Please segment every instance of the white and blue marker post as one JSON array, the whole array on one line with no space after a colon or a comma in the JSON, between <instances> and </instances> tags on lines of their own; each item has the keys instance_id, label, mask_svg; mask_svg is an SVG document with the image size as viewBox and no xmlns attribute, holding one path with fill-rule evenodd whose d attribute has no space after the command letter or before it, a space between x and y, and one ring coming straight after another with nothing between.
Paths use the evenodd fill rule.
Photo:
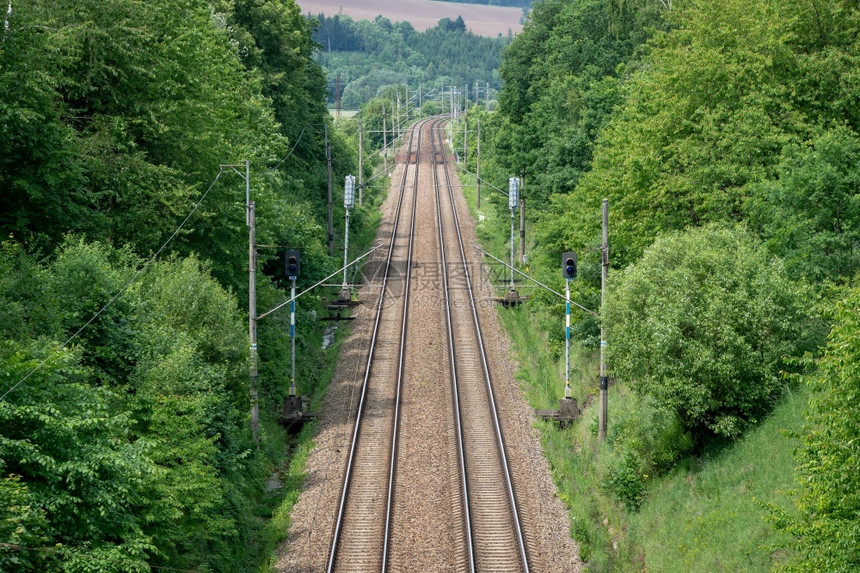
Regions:
<instances>
[{"instance_id":1,"label":"white and blue marker post","mask_svg":"<svg viewBox=\"0 0 860 573\"><path fill-rule=\"evenodd\" d=\"M295 311L296 309L296 281L300 273L300 253L296 250L290 250L285 253L287 277L291 280L291 291L290 310L291 314L290 321L291 355L291 379L289 391L290 398L296 396L295 353L296 325Z\"/></svg>"},{"instance_id":2,"label":"white and blue marker post","mask_svg":"<svg viewBox=\"0 0 860 573\"><path fill-rule=\"evenodd\" d=\"M291 313L290 326L291 348L291 380L289 394L292 397L296 396L295 369L295 344L296 334L295 327L296 323L295 318L296 303L295 299L296 293L296 277L291 277L291 298L290 309Z\"/></svg>"},{"instance_id":3,"label":"white and blue marker post","mask_svg":"<svg viewBox=\"0 0 860 573\"><path fill-rule=\"evenodd\" d=\"M342 295L344 292L348 293L347 272L349 267L348 258L349 232L349 226L350 210L354 207L355 187L355 178L352 174L345 177L344 198L345 218L344 239L344 263L342 289Z\"/></svg>"},{"instance_id":4,"label":"white and blue marker post","mask_svg":"<svg viewBox=\"0 0 860 573\"><path fill-rule=\"evenodd\" d=\"M570 376L570 321L571 311L570 284L572 279L576 277L577 270L576 265L577 258L575 252L565 252L562 256L562 269L565 280L566 321L565 336L565 399L571 399Z\"/></svg>"},{"instance_id":5,"label":"white and blue marker post","mask_svg":"<svg viewBox=\"0 0 860 573\"><path fill-rule=\"evenodd\" d=\"M509 194L510 224L511 231L510 242L510 282L509 291L515 291L514 274L515 231L515 211L519 202L519 191L520 183L518 178L514 177L509 177Z\"/></svg>"}]
</instances>

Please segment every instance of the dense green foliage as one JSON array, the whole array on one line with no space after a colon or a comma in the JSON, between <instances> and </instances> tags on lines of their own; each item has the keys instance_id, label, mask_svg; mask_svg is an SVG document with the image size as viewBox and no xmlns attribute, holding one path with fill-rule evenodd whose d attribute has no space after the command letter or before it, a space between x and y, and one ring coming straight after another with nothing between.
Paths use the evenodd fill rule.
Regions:
<instances>
[{"instance_id":1,"label":"dense green foliage","mask_svg":"<svg viewBox=\"0 0 860 573\"><path fill-rule=\"evenodd\" d=\"M275 314L259 324L261 431L255 444L249 425L247 305L248 233L245 218L245 181L220 165L251 161L250 196L256 204L257 244L301 248L304 257L300 287L312 284L338 264L325 249L326 167L323 139L327 120L336 180L356 169L354 125L331 126L325 104L325 77L312 57L314 45L308 24L293 0L85 1L50 0L14 4L4 19L0 49L0 231L6 239L0 251L0 537L0 569L12 571L149 571L154 567L207 571L253 571L267 556L261 519L278 500L263 492L266 472L285 458L285 434L275 423L276 407L287 391L289 376L289 313ZM320 295L308 295L299 303L298 390L312 393L325 359L317 343L322 329L312 313ZM276 248L260 252L258 312L269 309L285 299ZM369 220L365 209L355 209L353 221L358 227ZM167 246L151 264L146 263L161 245Z\"/></svg>"},{"instance_id":2,"label":"dense green foliage","mask_svg":"<svg viewBox=\"0 0 860 573\"><path fill-rule=\"evenodd\" d=\"M421 88L424 99L440 98L442 88L469 86L470 91L477 83L480 87L483 100L487 98L487 85L494 94L500 87L498 75L502 50L510 40L502 38L489 38L478 36L467 30L467 24L461 17L454 20L443 18L438 25L423 32L418 32L407 22L393 23L380 15L373 21L354 21L348 16L336 15L329 18L321 14L310 19L315 25L314 39L322 46L317 58L327 73L331 98L336 96L336 80L340 77L343 108L357 109L388 88L400 85L407 86L413 95ZM469 97L474 99L473 90Z\"/></svg>"},{"instance_id":3,"label":"dense green foliage","mask_svg":"<svg viewBox=\"0 0 860 573\"><path fill-rule=\"evenodd\" d=\"M157 262L132 289L88 326L72 346L57 354L55 348L132 275L140 262L127 252L77 240L66 242L49 265L37 263L16 244L4 243L1 255L3 320L2 375L4 389L33 372L8 398L0 402L0 469L4 486L22 500L4 507L3 524L9 540L30 549L3 548L0 559L3 570L146 571L149 563L193 567L209 560L217 570L227 570L239 543L248 543L252 521L244 496L253 495L264 461L255 455L246 422L247 392L243 371L244 325L234 298L215 282L196 258ZM24 556L34 561L17 563Z\"/></svg>"},{"instance_id":4,"label":"dense green foliage","mask_svg":"<svg viewBox=\"0 0 860 573\"><path fill-rule=\"evenodd\" d=\"M808 379L812 394L806 425L801 433L802 444L798 451L798 480L799 492L796 501L799 517L784 511L777 513L779 526L796 536L796 558L786 569L792 571L822 571L843 572L856 571L860 565L860 459L857 452L860 441L860 335L860 289L854 287L845 293L831 313L835 323L829 337L825 353L818 363L818 371Z\"/></svg>"},{"instance_id":5,"label":"dense green foliage","mask_svg":"<svg viewBox=\"0 0 860 573\"><path fill-rule=\"evenodd\" d=\"M599 473L603 489L631 510L648 501L650 476L668 471L686 455L698 455L715 443L729 443L764 418L789 381L780 377L805 365L795 359L805 348L814 352L822 339L820 322L808 320L809 310L834 305L831 286L847 282L858 270L860 216L856 167L860 126L857 65L860 7L853 1L722 0L718 2L646 0L544 0L535 4L523 31L505 52L498 114L469 112L470 125L480 119L484 141L481 175L500 189L509 175L524 175L530 274L559 286L558 254L571 249L579 253L579 277L572 286L574 299L595 310L599 304L601 200L609 198L611 289L605 316L610 331L609 366L622 394L631 391L641 400L621 418L611 416L604 457L579 469ZM803 492L800 503L807 516L791 526L812 558L797 570L822 569L856 558L847 545L824 545L829 525L815 524L816 511L828 506L826 487L837 479L835 469ZM554 327L561 307L550 295L535 294L530 303L556 357L563 330ZM574 335L587 347L597 348L596 323L575 313ZM830 407L819 404L808 438L839 446L838 432L816 429ZM502 216L485 219L505 223L506 203L491 194L481 208ZM802 484L808 484L815 463L812 445L800 457ZM593 527L574 528L583 543L599 538L600 516L592 512ZM857 484L844 482L843 499L849 499ZM843 337L858 336L855 326L848 320ZM857 417L840 409L847 425ZM585 553L613 552L592 546ZM585 392L596 392L591 377Z\"/></svg>"},{"instance_id":6,"label":"dense green foliage","mask_svg":"<svg viewBox=\"0 0 860 573\"><path fill-rule=\"evenodd\" d=\"M744 230L707 227L678 234L661 235L639 260L614 278L602 316L609 327L607 359L613 366L613 372L640 396L652 398L654 402L678 415L686 429L699 436L709 432L734 439L764 416L786 385L778 374L786 369L785 357L796 356L803 350L802 342L809 329L803 294L779 263L770 261L762 248Z\"/></svg>"},{"instance_id":7,"label":"dense green foliage","mask_svg":"<svg viewBox=\"0 0 860 573\"><path fill-rule=\"evenodd\" d=\"M837 155L811 151L826 143L836 153L848 153L857 128L856 95L858 89L849 70L855 57L856 8L843 9L841 2L826 2L814 11L805 2L760 2L676 3L670 17L674 30L657 36L645 58L642 71L631 76L625 101L602 133L590 171L573 192L558 199L557 208L573 211L576 233L567 233L567 241L584 245L598 225L580 206L608 197L612 203L616 264L622 266L637 259L658 233L714 221L748 220L753 212L770 225L761 232L781 255L792 257L789 241L797 241L791 227L796 219L810 217L811 204L795 200L786 205L790 219L761 211L776 208L762 194L778 189L787 196L812 191L810 180L800 173L792 179L801 187L787 191L786 159L798 170L797 160L825 162L844 161ZM845 220L854 210L844 207L832 230L818 225L808 231L819 241L831 241L834 235L844 245L855 248L844 234L852 225Z\"/></svg>"}]
</instances>

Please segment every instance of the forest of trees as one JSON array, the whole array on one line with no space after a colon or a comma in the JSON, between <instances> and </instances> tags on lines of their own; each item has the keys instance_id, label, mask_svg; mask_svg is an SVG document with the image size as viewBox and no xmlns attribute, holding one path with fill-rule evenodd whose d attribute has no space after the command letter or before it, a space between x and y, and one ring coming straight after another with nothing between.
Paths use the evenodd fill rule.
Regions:
<instances>
[{"instance_id":1,"label":"forest of trees","mask_svg":"<svg viewBox=\"0 0 860 573\"><path fill-rule=\"evenodd\" d=\"M249 428L248 321L248 245L244 178L218 165L250 162L251 199L256 203L257 244L300 248L303 255L301 289L337 267L326 246L325 76L313 59L314 44L308 24L293 0L151 0L9 2L0 49L0 407L0 571L151 571L153 567L209 571L256 571L260 561L260 506L266 475L286 456L285 435L275 422L275 409L287 392L289 372L289 313L260 322L260 427L256 444ZM323 356L304 336L320 326L311 319L311 296L299 308L299 389L313 379ZM258 306L261 312L286 298L278 286L278 250L261 250L260 263L272 276L258 274ZM337 178L356 170L354 139L329 126Z\"/></svg>"},{"instance_id":2,"label":"forest of trees","mask_svg":"<svg viewBox=\"0 0 860 573\"><path fill-rule=\"evenodd\" d=\"M652 413L611 437L616 457L606 476L608 490L629 508L637 508L649 479L668 471L680 457L720 439L734 440L764 417L799 378L814 390L798 456L796 512L772 509L775 522L796 536L787 567L792 570L851 571L860 566L860 490L854 477L860 472L855 451L860 437L857 307L860 264L860 84L854 69L860 56L860 8L855 1L725 0L711 3L655 0L545 0L536 3L525 28L505 52L498 114L472 109L469 122L481 121L485 150L482 175L499 182L524 172L533 234L529 251L532 273L551 283L556 279L559 252L577 250L581 277L573 283L574 298L592 309L600 307L600 200L609 198L611 275L607 309L608 361L619 384L628 385ZM597 321L585 317L576 326L576 337L595 348L598 341ZM545 322L552 344L562 344L551 322ZM548 310L558 306L549 296L535 296ZM490 194L498 210L505 211L508 204Z\"/></svg>"},{"instance_id":3,"label":"forest of trees","mask_svg":"<svg viewBox=\"0 0 860 573\"><path fill-rule=\"evenodd\" d=\"M503 49L509 42L509 38L486 38L467 31L467 25L461 17L454 19L444 18L434 27L419 33L407 22L393 23L380 15L373 21L355 21L344 15L326 16L321 14L311 18L315 25L314 37L321 47L316 59L327 73L330 103L334 102L337 78L340 77L342 108L357 109L388 88L399 85L408 86L412 94L420 88L426 93L437 93L450 86L474 86L477 82L483 91L488 86L494 95L501 86L498 74Z\"/></svg>"}]
</instances>

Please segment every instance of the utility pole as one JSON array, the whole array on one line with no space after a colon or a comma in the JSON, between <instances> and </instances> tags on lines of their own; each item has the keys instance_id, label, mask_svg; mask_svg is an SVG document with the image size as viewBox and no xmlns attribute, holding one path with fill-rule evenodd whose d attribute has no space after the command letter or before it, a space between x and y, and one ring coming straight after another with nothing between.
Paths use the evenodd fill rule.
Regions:
<instances>
[{"instance_id":1,"label":"utility pole","mask_svg":"<svg viewBox=\"0 0 860 573\"><path fill-rule=\"evenodd\" d=\"M467 157L468 141L467 137L468 132L467 127L467 121L466 116L464 116L463 137L464 138L463 145L463 166L467 169Z\"/></svg>"},{"instance_id":2,"label":"utility pole","mask_svg":"<svg viewBox=\"0 0 860 573\"><path fill-rule=\"evenodd\" d=\"M336 117L340 118L341 104L341 77L340 72L338 72L336 78L335 101L336 99Z\"/></svg>"},{"instance_id":3,"label":"utility pole","mask_svg":"<svg viewBox=\"0 0 860 573\"><path fill-rule=\"evenodd\" d=\"M608 224L608 213L609 203L608 199L603 199L602 208L602 245L601 249L602 259L601 294L601 322L600 345L600 401L599 424L599 438L605 441L607 428L608 400L608 379L606 371L605 356L606 341L605 336L605 320L603 315L605 300L605 294L609 263Z\"/></svg>"},{"instance_id":4,"label":"utility pole","mask_svg":"<svg viewBox=\"0 0 860 573\"><path fill-rule=\"evenodd\" d=\"M325 148L327 167L328 210L328 244L331 257L334 255L333 215L332 175L332 165L331 148L328 136L328 120L324 121L325 144Z\"/></svg>"},{"instance_id":5,"label":"utility pole","mask_svg":"<svg viewBox=\"0 0 860 573\"><path fill-rule=\"evenodd\" d=\"M256 307L256 280L257 258L255 228L255 203L250 200L250 163L247 159L243 164L220 164L220 170L230 169L245 180L245 194L246 224L249 230L249 260L248 264L249 280L249 340L250 344L249 363L249 373L250 423L254 441L258 443L259 415L258 392L257 320ZM237 169L244 166L244 174Z\"/></svg>"},{"instance_id":6,"label":"utility pole","mask_svg":"<svg viewBox=\"0 0 860 573\"><path fill-rule=\"evenodd\" d=\"M255 240L255 202L248 202L247 207L249 234L249 337L250 343L249 370L251 386L250 391L250 423L254 441L258 442L259 418L258 377L257 332L256 299L256 278L257 256ZM249 162L246 160L246 189L249 189Z\"/></svg>"},{"instance_id":7,"label":"utility pole","mask_svg":"<svg viewBox=\"0 0 860 573\"><path fill-rule=\"evenodd\" d=\"M489 109L489 100L490 102L489 93L489 84L490 83L486 82L486 107L488 111Z\"/></svg>"},{"instance_id":8,"label":"utility pole","mask_svg":"<svg viewBox=\"0 0 860 573\"><path fill-rule=\"evenodd\" d=\"M384 172L386 177L388 176L387 159L388 150L387 137L386 112L385 102L383 100L382 105L383 131L384 145L383 149L384 165Z\"/></svg>"},{"instance_id":9,"label":"utility pole","mask_svg":"<svg viewBox=\"0 0 860 573\"><path fill-rule=\"evenodd\" d=\"M359 205L363 205L363 129L361 119L358 120L359 150L358 184L359 194Z\"/></svg>"},{"instance_id":10,"label":"utility pole","mask_svg":"<svg viewBox=\"0 0 860 573\"><path fill-rule=\"evenodd\" d=\"M396 120L396 130L395 128L396 137L400 137L401 113L401 97L399 89L397 91L397 97Z\"/></svg>"},{"instance_id":11,"label":"utility pole","mask_svg":"<svg viewBox=\"0 0 860 573\"><path fill-rule=\"evenodd\" d=\"M476 209L480 210L481 175L481 142L480 121L477 122L477 156L476 179Z\"/></svg>"},{"instance_id":12,"label":"utility pole","mask_svg":"<svg viewBox=\"0 0 860 573\"><path fill-rule=\"evenodd\" d=\"M520 208L520 257L521 261L524 261L525 255L525 200L524 196L525 188L525 180L524 169L521 169L520 192L520 197L521 197L519 206Z\"/></svg>"}]
</instances>

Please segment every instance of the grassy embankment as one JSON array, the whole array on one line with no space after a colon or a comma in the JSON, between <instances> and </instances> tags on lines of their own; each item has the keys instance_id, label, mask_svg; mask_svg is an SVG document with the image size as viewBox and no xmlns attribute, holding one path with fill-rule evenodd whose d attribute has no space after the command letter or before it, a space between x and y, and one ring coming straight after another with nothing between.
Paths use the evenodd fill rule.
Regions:
<instances>
[{"instance_id":1,"label":"grassy embankment","mask_svg":"<svg viewBox=\"0 0 860 573\"><path fill-rule=\"evenodd\" d=\"M560 497L569 509L572 532L589 571L767 571L786 554L777 547L786 538L769 524L762 503L774 503L788 508L794 468L791 452L796 443L790 432L801 429L807 393L801 391L787 396L770 417L736 443L718 445L681 459L671 471L659 476L632 476L646 486L639 510L628 509L604 484L623 452L615 451L616 440L625 427L642 419L644 406L620 383L612 386L609 396L608 439L602 443L597 437L597 380L598 358L596 351L574 347L571 354L573 394L585 408L579 421L564 430L549 422L536 422ZM517 378L534 408L555 408L563 394L563 362L549 353L544 324L554 319L525 304L516 309L499 309L499 315L512 340L519 367ZM471 212L479 220L478 235L484 248L502 258L508 251L508 221L482 197L482 213L476 213L474 178L461 175ZM557 317L559 329L563 329L563 316Z\"/></svg>"}]
</instances>

